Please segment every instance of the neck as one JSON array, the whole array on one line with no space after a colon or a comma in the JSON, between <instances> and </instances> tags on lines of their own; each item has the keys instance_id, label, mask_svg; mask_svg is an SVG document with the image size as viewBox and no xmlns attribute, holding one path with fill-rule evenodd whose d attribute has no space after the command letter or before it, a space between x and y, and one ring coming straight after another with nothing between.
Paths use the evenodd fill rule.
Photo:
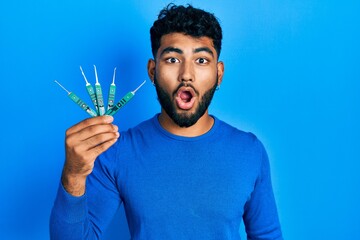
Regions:
<instances>
[{"instance_id":1,"label":"neck","mask_svg":"<svg viewBox=\"0 0 360 240\"><path fill-rule=\"evenodd\" d=\"M181 127L176 124L167 114L162 108L161 114L159 116L159 121L162 127L169 132L175 135L189 137L194 137L202 135L209 131L212 127L214 123L214 119L208 114L208 109L201 118L193 125L189 127Z\"/></svg>"}]
</instances>

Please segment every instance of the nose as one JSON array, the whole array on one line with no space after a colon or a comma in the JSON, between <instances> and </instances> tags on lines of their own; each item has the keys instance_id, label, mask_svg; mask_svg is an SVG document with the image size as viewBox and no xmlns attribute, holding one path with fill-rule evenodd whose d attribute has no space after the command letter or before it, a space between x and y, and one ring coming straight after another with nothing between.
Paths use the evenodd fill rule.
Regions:
<instances>
[{"instance_id":1,"label":"nose","mask_svg":"<svg viewBox=\"0 0 360 240\"><path fill-rule=\"evenodd\" d=\"M192 66L191 62L184 61L181 65L179 76L179 81L182 82L186 82L190 81L193 82L194 80L194 73L193 64Z\"/></svg>"}]
</instances>

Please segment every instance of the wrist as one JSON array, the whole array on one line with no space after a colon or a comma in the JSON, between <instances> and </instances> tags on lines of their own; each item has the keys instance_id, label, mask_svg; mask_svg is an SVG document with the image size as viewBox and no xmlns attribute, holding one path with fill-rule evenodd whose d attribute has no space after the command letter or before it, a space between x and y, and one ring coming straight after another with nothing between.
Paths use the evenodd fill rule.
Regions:
<instances>
[{"instance_id":1,"label":"wrist","mask_svg":"<svg viewBox=\"0 0 360 240\"><path fill-rule=\"evenodd\" d=\"M61 181L64 188L68 193L74 196L81 196L85 194L86 180L87 176L82 175L72 174L68 173L64 168L64 170L62 174Z\"/></svg>"}]
</instances>

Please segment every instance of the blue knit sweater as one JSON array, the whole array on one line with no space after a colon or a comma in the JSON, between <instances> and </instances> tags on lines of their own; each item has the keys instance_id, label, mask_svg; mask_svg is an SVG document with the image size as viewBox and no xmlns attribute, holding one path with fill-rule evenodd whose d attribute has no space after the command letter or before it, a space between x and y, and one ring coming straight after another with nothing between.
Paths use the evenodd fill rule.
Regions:
<instances>
[{"instance_id":1,"label":"blue knit sweater","mask_svg":"<svg viewBox=\"0 0 360 240\"><path fill-rule=\"evenodd\" d=\"M99 239L119 207L123 203L132 239L150 240L193 239L199 240L226 239L240 239L239 226L243 218L248 239L282 239L278 217L271 184L269 162L262 144L253 134L240 131L216 118L212 129L204 135L197 137L183 137L174 135L163 129L156 116L123 133L117 143L96 160L94 170L87 180L86 193L83 197L72 197L60 185L51 216L50 225L50 234L52 239Z\"/></svg>"}]
</instances>

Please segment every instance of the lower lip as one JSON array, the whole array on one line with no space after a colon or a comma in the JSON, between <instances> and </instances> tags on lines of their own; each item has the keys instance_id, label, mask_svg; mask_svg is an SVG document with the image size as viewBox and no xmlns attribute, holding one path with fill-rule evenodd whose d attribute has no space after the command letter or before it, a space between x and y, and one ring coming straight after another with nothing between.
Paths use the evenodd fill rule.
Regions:
<instances>
[{"instance_id":1,"label":"lower lip","mask_svg":"<svg viewBox=\"0 0 360 240\"><path fill-rule=\"evenodd\" d=\"M184 102L180 97L176 97L176 100L175 98L178 108L179 108L183 110L188 110L192 108L194 106L195 102L195 96L194 98L193 96L189 102Z\"/></svg>"}]
</instances>

